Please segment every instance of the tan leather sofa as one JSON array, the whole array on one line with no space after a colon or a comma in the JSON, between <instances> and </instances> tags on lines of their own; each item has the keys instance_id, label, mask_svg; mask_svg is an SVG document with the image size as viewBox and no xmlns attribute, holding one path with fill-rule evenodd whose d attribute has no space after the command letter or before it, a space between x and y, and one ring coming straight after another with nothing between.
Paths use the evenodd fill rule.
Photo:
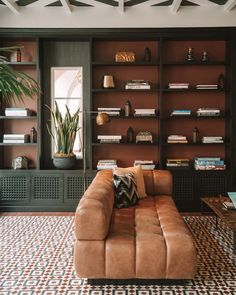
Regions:
<instances>
[{"instance_id":1,"label":"tan leather sofa","mask_svg":"<svg viewBox=\"0 0 236 295\"><path fill-rule=\"evenodd\" d=\"M74 256L75 269L79 277L84 278L96 279L100 278L113 279L192 279L196 271L196 253L192 238L190 233L182 218L176 208L171 196L172 192L172 175L167 171L162 170L156 171L144 171L144 178L146 190L148 196L138 202L140 203L134 207L118 209L113 209L114 197L114 192L112 182L112 172L107 170L99 172L83 196L77 208L75 216L75 234L76 238Z\"/></svg>"}]
</instances>

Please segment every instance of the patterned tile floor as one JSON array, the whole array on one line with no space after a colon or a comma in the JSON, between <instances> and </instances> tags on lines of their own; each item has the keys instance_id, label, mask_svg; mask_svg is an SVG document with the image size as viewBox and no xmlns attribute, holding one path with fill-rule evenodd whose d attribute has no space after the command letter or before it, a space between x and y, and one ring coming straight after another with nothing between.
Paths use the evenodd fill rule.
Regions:
<instances>
[{"instance_id":1,"label":"patterned tile floor","mask_svg":"<svg viewBox=\"0 0 236 295\"><path fill-rule=\"evenodd\" d=\"M138 285L116 286L112 285L96 286L92 286L88 284L87 280L83 280L77 277L73 268L73 246L74 242L73 227L73 217L69 216L0 216L0 295L8 295L19 294L23 295L40 294L48 295L61 294L75 295L79 294L84 295L149 295L153 294L158 295L178 295L182 294L189 295L201 295L205 294L210 295L236 295L236 255L233 255L232 242L232 233L221 222L218 232L214 227L214 218L207 216L185 216L184 218L192 231L198 252L198 271L195 280L190 281L183 285L150 285L146 286Z\"/></svg>"}]
</instances>

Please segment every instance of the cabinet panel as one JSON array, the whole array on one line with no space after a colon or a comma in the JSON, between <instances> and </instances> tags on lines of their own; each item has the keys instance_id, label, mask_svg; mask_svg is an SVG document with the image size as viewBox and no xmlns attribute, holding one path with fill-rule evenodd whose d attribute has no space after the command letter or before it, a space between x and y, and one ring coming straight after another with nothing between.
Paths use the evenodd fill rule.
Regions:
<instances>
[{"instance_id":1,"label":"cabinet panel","mask_svg":"<svg viewBox=\"0 0 236 295\"><path fill-rule=\"evenodd\" d=\"M63 175L58 174L50 174L44 173L40 174L40 173L36 175L32 175L31 183L32 187L32 201L49 201L58 202L62 202L63 198Z\"/></svg>"},{"instance_id":2,"label":"cabinet panel","mask_svg":"<svg viewBox=\"0 0 236 295\"><path fill-rule=\"evenodd\" d=\"M0 201L4 203L9 203L17 201L25 202L29 201L30 195L30 177L29 175L25 175L21 173L19 174L15 173L14 175L7 174L5 175L1 175L0 178Z\"/></svg>"}]
</instances>

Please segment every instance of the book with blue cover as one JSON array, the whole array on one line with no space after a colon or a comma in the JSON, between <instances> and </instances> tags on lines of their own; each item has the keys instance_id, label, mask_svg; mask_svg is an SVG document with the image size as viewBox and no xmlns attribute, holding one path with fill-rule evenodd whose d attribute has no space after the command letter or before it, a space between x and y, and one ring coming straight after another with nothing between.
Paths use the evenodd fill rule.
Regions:
<instances>
[{"instance_id":1,"label":"book with blue cover","mask_svg":"<svg viewBox=\"0 0 236 295\"><path fill-rule=\"evenodd\" d=\"M228 192L228 196L229 196L235 208L236 208L236 192Z\"/></svg>"}]
</instances>

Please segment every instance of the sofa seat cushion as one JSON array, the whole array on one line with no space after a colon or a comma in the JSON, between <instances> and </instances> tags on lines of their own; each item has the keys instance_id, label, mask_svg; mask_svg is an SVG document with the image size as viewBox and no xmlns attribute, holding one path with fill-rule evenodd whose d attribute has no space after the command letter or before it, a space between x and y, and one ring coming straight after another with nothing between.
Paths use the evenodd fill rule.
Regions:
<instances>
[{"instance_id":1,"label":"sofa seat cushion","mask_svg":"<svg viewBox=\"0 0 236 295\"><path fill-rule=\"evenodd\" d=\"M112 215L109 234L105 242L105 278L150 278L186 279L194 277L196 264L195 250L191 236L182 218L178 212L171 197L163 195L158 196L150 196L139 201L139 204L134 207L118 209L114 209Z\"/></svg>"}]
</instances>

